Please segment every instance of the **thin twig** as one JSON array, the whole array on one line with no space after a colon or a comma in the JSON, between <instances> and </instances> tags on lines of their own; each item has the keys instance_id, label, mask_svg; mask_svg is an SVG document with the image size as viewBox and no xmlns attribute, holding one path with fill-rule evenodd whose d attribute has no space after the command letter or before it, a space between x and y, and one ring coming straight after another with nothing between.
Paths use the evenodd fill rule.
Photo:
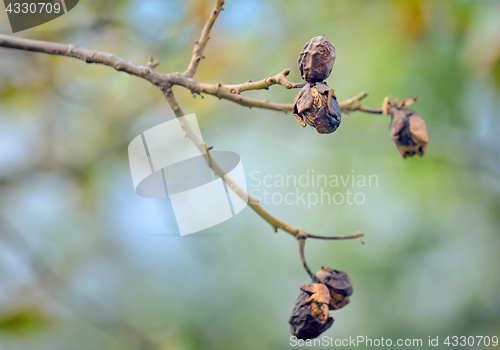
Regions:
<instances>
[{"instance_id":1,"label":"thin twig","mask_svg":"<svg viewBox=\"0 0 500 350\"><path fill-rule=\"evenodd\" d=\"M293 83L288 81L286 77L290 74L290 69L285 69L285 70L273 76L254 82L250 81L239 84L220 84L222 83L211 84L195 80L187 77L180 73L174 73L169 75L169 84L182 86L190 90L195 93L204 93L211 94L216 96L220 93L240 94L241 92L253 90L266 90L273 85L281 85L288 89L297 88L302 88L306 83Z\"/></svg>"},{"instance_id":2,"label":"thin twig","mask_svg":"<svg viewBox=\"0 0 500 350\"><path fill-rule=\"evenodd\" d=\"M209 34L218 16L223 9L223 6L225 2L224 0L216 0L212 10L202 30L201 35L199 39L195 44L191 60L187 69L183 74L188 77L193 77L203 56L203 51L207 43L210 38Z\"/></svg>"},{"instance_id":3,"label":"thin twig","mask_svg":"<svg viewBox=\"0 0 500 350\"><path fill-rule=\"evenodd\" d=\"M360 101L369 95L368 94L367 92L362 92L357 95L345 101L339 103L341 110L345 112L360 111L368 113L377 114L382 114L382 109L375 109L364 106Z\"/></svg>"},{"instance_id":4,"label":"thin twig","mask_svg":"<svg viewBox=\"0 0 500 350\"><path fill-rule=\"evenodd\" d=\"M238 104L242 106L252 108L252 107L259 108L268 109L272 110L279 111L286 113L293 110L293 104L279 103L271 102L267 100L262 100L250 98L240 95L233 94L227 93L221 93L216 95L218 97L224 99L229 100Z\"/></svg>"},{"instance_id":5,"label":"thin twig","mask_svg":"<svg viewBox=\"0 0 500 350\"><path fill-rule=\"evenodd\" d=\"M353 234L341 236L331 236L319 235L307 233L307 238L319 239L328 240L338 240L353 239L360 238L364 236L364 233L359 231Z\"/></svg>"}]
</instances>

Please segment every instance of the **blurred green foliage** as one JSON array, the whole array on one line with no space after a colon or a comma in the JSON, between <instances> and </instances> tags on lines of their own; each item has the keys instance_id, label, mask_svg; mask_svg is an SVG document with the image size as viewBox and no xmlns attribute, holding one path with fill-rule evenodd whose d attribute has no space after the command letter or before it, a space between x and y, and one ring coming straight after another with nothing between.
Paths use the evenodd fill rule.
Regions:
<instances>
[{"instance_id":1,"label":"blurred green foliage","mask_svg":"<svg viewBox=\"0 0 500 350\"><path fill-rule=\"evenodd\" d=\"M349 306L332 314L337 321L325 335L341 339L360 335L376 338L418 338L479 335L500 336L500 20L500 3L493 1L441 1L419 0L368 1L226 0L225 10L216 22L196 78L208 82L236 83L261 79L290 67L290 81L300 81L296 60L307 39L324 34L337 48L337 60L328 82L342 101L364 90L371 92L365 104L378 108L386 94L395 97L419 96L420 102L411 107L426 120L430 138L427 156L402 160L389 137L387 117L357 113L345 115L338 131L330 135L318 135L312 128L302 129L291 115L242 107L210 97L193 99L188 90L174 88L184 112L197 114L206 143L241 155L250 190L257 188L249 174L258 170L263 175L337 174L378 175L379 187L351 189L366 196L364 205L263 205L269 211L288 223L318 234L345 234L360 230L366 232L365 242L308 242L305 253L313 270L326 266L347 271L355 289ZM8 320L13 306L40 303L58 322L35 333L0 332L0 349L134 349L138 343L125 336L129 326L168 349L289 349L288 319L301 284L309 282L297 256L297 244L284 233L277 234L249 209L197 237L171 237L178 232L169 202L136 197L128 169L127 144L143 131L173 117L158 91L147 82L110 69L67 58L0 49L0 218L10 225L0 224L0 320ZM204 0L85 0L64 17L19 34L23 37L64 42L112 52L132 61L146 63L150 54L161 61L158 71L183 71L187 66L193 46L212 4ZM55 283L33 265L23 248L8 238L20 234L64 282ZM248 96L291 103L296 93L278 86L266 91L247 92ZM0 31L9 33L6 16L0 12ZM81 298L82 292L102 307L90 307ZM295 188L272 187L270 193L295 192ZM346 189L325 188L332 194ZM319 192L318 187L300 190Z\"/></svg>"},{"instance_id":2,"label":"blurred green foliage","mask_svg":"<svg viewBox=\"0 0 500 350\"><path fill-rule=\"evenodd\" d=\"M38 308L28 307L22 309L16 310L2 314L0 318L0 332L6 332L10 334L14 334L25 335L31 332L36 332L41 330L45 330L50 323L47 317L42 314Z\"/></svg>"}]
</instances>

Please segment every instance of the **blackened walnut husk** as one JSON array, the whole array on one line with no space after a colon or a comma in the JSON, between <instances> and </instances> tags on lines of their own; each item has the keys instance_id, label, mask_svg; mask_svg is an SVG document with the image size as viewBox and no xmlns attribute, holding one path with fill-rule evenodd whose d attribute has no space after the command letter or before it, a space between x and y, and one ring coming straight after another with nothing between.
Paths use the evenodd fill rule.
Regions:
<instances>
[{"instance_id":1,"label":"blackened walnut husk","mask_svg":"<svg viewBox=\"0 0 500 350\"><path fill-rule=\"evenodd\" d=\"M324 267L316 273L316 276L320 282L327 286L330 294L331 298L329 305L330 310L335 310L339 309L343 307L349 303L349 296L351 296L353 292L352 285L348 276L345 272L331 269L332 268Z\"/></svg>"},{"instance_id":2,"label":"blackened walnut husk","mask_svg":"<svg viewBox=\"0 0 500 350\"><path fill-rule=\"evenodd\" d=\"M341 111L333 90L329 88L325 82L315 83L306 84L295 98L293 108L293 113L297 121L301 126L305 127L306 123L312 126L321 134L328 134L334 132L339 126L341 122Z\"/></svg>"},{"instance_id":3,"label":"blackened walnut husk","mask_svg":"<svg viewBox=\"0 0 500 350\"><path fill-rule=\"evenodd\" d=\"M382 109L384 114L391 115L391 122L390 127L391 137L402 157L405 158L418 154L421 158L425 153L429 139L426 127L425 121L413 111L407 108L417 99L406 99L392 104L387 96L383 104Z\"/></svg>"},{"instance_id":4,"label":"blackened walnut husk","mask_svg":"<svg viewBox=\"0 0 500 350\"><path fill-rule=\"evenodd\" d=\"M298 60L298 64L302 79L310 83L321 82L328 78L331 73L336 57L336 51L331 42L327 40L325 36L317 36L308 41L302 50Z\"/></svg>"},{"instance_id":5,"label":"blackened walnut husk","mask_svg":"<svg viewBox=\"0 0 500 350\"><path fill-rule=\"evenodd\" d=\"M317 337L333 325L334 319L328 315L329 309L328 305L331 300L330 294L327 287L323 284L317 283L312 283L301 286L299 298L297 299L289 321L291 329L291 333L299 339L309 339Z\"/></svg>"}]
</instances>

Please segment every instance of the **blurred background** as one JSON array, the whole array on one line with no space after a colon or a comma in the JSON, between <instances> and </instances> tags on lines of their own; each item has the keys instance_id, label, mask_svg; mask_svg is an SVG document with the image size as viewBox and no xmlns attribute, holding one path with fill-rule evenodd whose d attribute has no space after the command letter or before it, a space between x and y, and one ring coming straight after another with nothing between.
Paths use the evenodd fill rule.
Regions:
<instances>
[{"instance_id":1,"label":"blurred background","mask_svg":"<svg viewBox=\"0 0 500 350\"><path fill-rule=\"evenodd\" d=\"M344 115L340 129L331 135L320 135L310 128L302 129L290 114L246 108L210 96L194 98L183 88L173 88L185 113L196 113L205 141L216 149L234 151L241 156L250 189L266 189L249 175L257 171L262 176L317 174L332 175L377 175L379 185L365 188L325 187L326 192L362 192L367 200L361 205L264 204L265 208L282 220L314 233L338 235L364 231L363 241L308 241L305 253L312 270L327 266L348 272L355 291L348 306L331 314L337 320L325 335L339 339L354 337L405 339L439 337L442 348L446 336L500 336L500 4L495 1L368 1L228 0L216 24L195 78L208 82L238 83L268 77L290 67L290 81L300 82L296 60L307 39L324 34L337 48L337 60L328 82L341 102L366 89L370 94L364 104L378 109L386 95L396 98L418 96L421 101L411 107L426 120L430 141L425 157L402 160L389 136L389 117L356 112ZM297 243L283 231L277 234L248 208L232 219L195 235L180 238L169 200L141 198L135 194L128 165L127 144L141 132L174 117L158 90L147 82L102 66L89 65L74 59L0 48L0 349L153 349L155 343L165 349L290 349L289 317L301 285L309 281L297 255ZM70 43L115 53L131 61L145 64L150 54L161 62L159 72L185 71L195 42L213 3L207 0L85 0L62 18L20 33L21 37ZM246 96L291 103L297 91L275 86L268 91L247 92ZM0 33L11 33L6 14L0 11ZM269 193L296 192L295 186L268 188ZM321 192L319 187L299 188L300 193Z\"/></svg>"}]
</instances>

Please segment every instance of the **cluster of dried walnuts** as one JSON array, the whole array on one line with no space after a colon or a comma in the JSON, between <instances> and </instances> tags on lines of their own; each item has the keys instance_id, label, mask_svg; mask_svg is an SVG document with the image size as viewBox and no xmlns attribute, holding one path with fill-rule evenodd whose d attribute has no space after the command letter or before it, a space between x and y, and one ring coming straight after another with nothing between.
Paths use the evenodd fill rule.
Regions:
<instances>
[{"instance_id":1,"label":"cluster of dried walnuts","mask_svg":"<svg viewBox=\"0 0 500 350\"><path fill-rule=\"evenodd\" d=\"M299 339L309 339L317 337L331 326L335 320L329 316L329 311L340 309L349 303L349 297L353 291L351 283L347 274L341 271L334 270L324 266L316 275L317 283L306 284L300 287L300 294L296 302L289 321L291 328L291 333Z\"/></svg>"},{"instance_id":2,"label":"cluster of dried walnuts","mask_svg":"<svg viewBox=\"0 0 500 350\"><path fill-rule=\"evenodd\" d=\"M336 57L336 52L334 46L323 36L318 36L313 38L307 42L300 55L298 61L299 69L302 77L307 83L301 90L294 100L293 113L298 123L304 127L308 124L312 126L321 134L328 134L334 132L339 126L341 122L341 111L335 95L334 89L329 88L327 84L324 80L330 76Z\"/></svg>"},{"instance_id":3,"label":"cluster of dried walnuts","mask_svg":"<svg viewBox=\"0 0 500 350\"><path fill-rule=\"evenodd\" d=\"M302 79L307 82L295 98L293 106L293 114L298 123L304 127L308 125L313 127L321 134L328 134L337 130L341 122L341 110L335 95L335 90L330 88L324 80L330 76L336 57L336 51L333 45L323 36L317 36L308 41L300 53L298 64ZM391 116L391 122L390 126L391 136L399 152L404 158L415 155L424 156L428 142L428 136L424 120L414 112L407 108L416 101L416 97L400 101L392 102L386 97L382 107L382 113Z\"/></svg>"}]
</instances>

